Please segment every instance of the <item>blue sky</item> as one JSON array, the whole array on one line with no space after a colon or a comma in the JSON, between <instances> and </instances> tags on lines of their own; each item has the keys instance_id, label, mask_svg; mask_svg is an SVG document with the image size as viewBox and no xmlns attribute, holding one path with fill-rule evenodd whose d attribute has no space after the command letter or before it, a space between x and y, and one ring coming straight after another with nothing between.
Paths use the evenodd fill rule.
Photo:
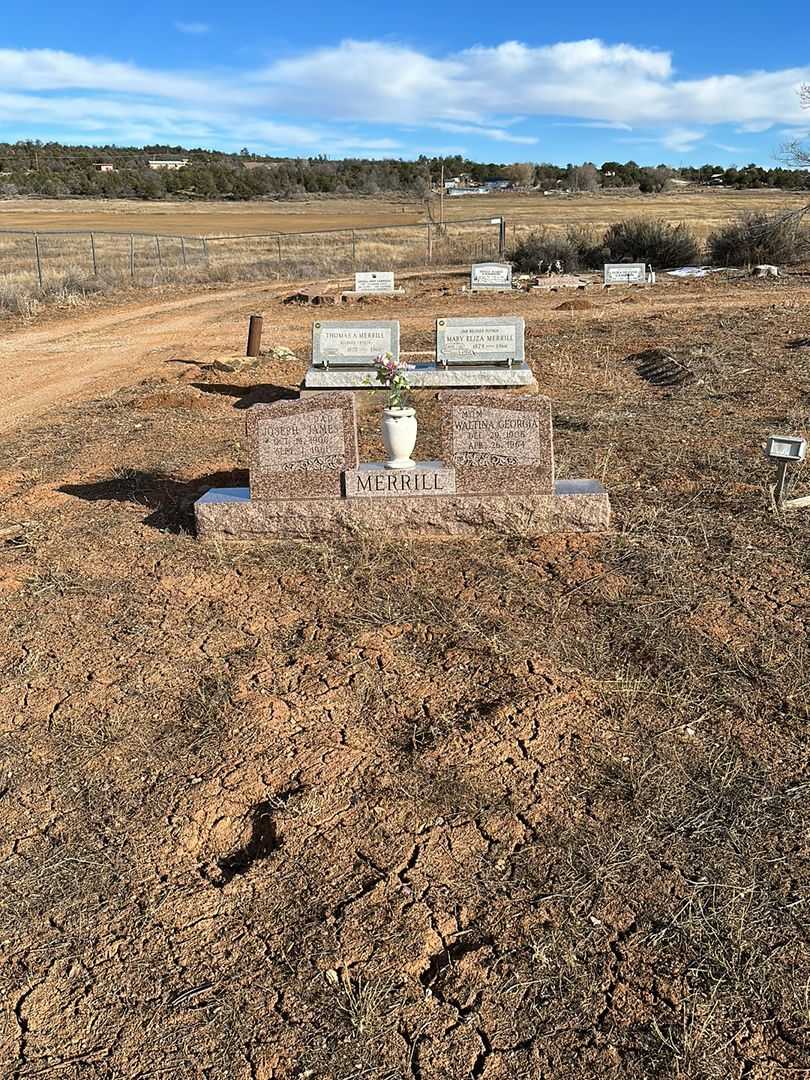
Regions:
<instances>
[{"instance_id":1,"label":"blue sky","mask_svg":"<svg viewBox=\"0 0 810 1080\"><path fill-rule=\"evenodd\" d=\"M603 2L554 5L525 0L388 3L289 3L248 1L228 7L206 0L191 4L144 0L130 6L95 0L44 0L33 17L27 4L7 3L0 25L0 138L130 145L157 142L278 154L392 157L458 153L484 161L596 161L633 158L640 163L775 163L781 143L808 132L810 113L801 111L797 89L810 79L810 16L806 3L743 4L686 0L673 4Z\"/></svg>"}]
</instances>

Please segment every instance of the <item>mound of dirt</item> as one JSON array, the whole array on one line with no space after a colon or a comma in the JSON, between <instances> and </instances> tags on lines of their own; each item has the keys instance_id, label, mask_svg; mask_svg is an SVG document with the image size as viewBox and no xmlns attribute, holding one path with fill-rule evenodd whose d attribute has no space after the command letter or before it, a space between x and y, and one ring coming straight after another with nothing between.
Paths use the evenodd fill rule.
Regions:
<instances>
[{"instance_id":1,"label":"mound of dirt","mask_svg":"<svg viewBox=\"0 0 810 1080\"><path fill-rule=\"evenodd\" d=\"M282 298L282 303L286 305L294 304L297 305L310 305L314 306L335 305L337 302L337 295L318 290L302 289L289 294Z\"/></svg>"},{"instance_id":2,"label":"mound of dirt","mask_svg":"<svg viewBox=\"0 0 810 1080\"><path fill-rule=\"evenodd\" d=\"M134 402L133 407L138 410L147 412L166 409L189 411L215 411L218 407L215 399L194 387L188 386L183 386L176 389L167 387L156 391Z\"/></svg>"},{"instance_id":3,"label":"mound of dirt","mask_svg":"<svg viewBox=\"0 0 810 1080\"><path fill-rule=\"evenodd\" d=\"M585 298L577 298L565 301L557 306L555 310L562 311L573 311L590 310L594 309L595 305Z\"/></svg>"}]
</instances>

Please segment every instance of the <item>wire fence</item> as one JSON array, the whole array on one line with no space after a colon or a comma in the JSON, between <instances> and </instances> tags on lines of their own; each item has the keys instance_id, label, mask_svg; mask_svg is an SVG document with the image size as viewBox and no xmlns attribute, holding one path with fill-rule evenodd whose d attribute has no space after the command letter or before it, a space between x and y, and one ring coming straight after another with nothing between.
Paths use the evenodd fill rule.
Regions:
<instances>
[{"instance_id":1,"label":"wire fence","mask_svg":"<svg viewBox=\"0 0 810 1080\"><path fill-rule=\"evenodd\" d=\"M501 219L476 218L442 224L430 223L256 235L207 237L210 266L223 270L258 266L269 275L287 279L317 277L362 271L417 267L423 265L443 266L497 257L501 249Z\"/></svg>"},{"instance_id":2,"label":"wire fence","mask_svg":"<svg viewBox=\"0 0 810 1080\"><path fill-rule=\"evenodd\" d=\"M209 264L204 238L168 235L62 231L30 232L3 230L0 234L0 275L4 278L30 278L42 288L56 280L63 281L70 278L126 277L135 278L154 275L161 270L175 270L204 267Z\"/></svg>"},{"instance_id":3,"label":"wire fence","mask_svg":"<svg viewBox=\"0 0 810 1080\"><path fill-rule=\"evenodd\" d=\"M262 277L294 280L347 274L356 271L455 265L502 257L506 228L502 218L474 218L447 222L352 228L256 235L194 236L93 231L40 231L0 230L0 284L26 284L34 289L89 280L153 280L184 275L220 280L256 279Z\"/></svg>"}]
</instances>

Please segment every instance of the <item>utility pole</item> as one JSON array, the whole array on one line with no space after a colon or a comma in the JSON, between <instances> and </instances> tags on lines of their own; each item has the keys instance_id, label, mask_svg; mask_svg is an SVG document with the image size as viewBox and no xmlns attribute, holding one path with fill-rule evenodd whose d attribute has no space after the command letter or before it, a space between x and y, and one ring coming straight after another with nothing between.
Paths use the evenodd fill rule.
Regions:
<instances>
[{"instance_id":1,"label":"utility pole","mask_svg":"<svg viewBox=\"0 0 810 1080\"><path fill-rule=\"evenodd\" d=\"M444 207L445 185L445 168L444 163L442 163L441 170L440 197L440 226L442 235L444 231Z\"/></svg>"}]
</instances>

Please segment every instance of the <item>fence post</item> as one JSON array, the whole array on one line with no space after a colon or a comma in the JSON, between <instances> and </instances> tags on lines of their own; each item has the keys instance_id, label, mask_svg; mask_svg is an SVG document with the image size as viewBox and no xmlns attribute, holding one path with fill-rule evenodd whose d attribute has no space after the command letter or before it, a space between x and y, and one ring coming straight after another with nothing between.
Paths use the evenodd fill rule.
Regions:
<instances>
[{"instance_id":1,"label":"fence post","mask_svg":"<svg viewBox=\"0 0 810 1080\"><path fill-rule=\"evenodd\" d=\"M181 236L181 249L184 269L188 266L187 260L187 254L186 249L185 238Z\"/></svg>"},{"instance_id":2,"label":"fence post","mask_svg":"<svg viewBox=\"0 0 810 1080\"><path fill-rule=\"evenodd\" d=\"M282 255L281 236L279 233L277 237L278 251L278 256L279 268L281 265L282 259Z\"/></svg>"},{"instance_id":3,"label":"fence post","mask_svg":"<svg viewBox=\"0 0 810 1080\"><path fill-rule=\"evenodd\" d=\"M249 318L249 325L246 352L246 356L251 357L258 357L260 352L263 322L263 317L259 315L251 315Z\"/></svg>"},{"instance_id":4,"label":"fence post","mask_svg":"<svg viewBox=\"0 0 810 1080\"><path fill-rule=\"evenodd\" d=\"M427 225L427 263L430 264L432 260L432 235L431 226L429 222Z\"/></svg>"},{"instance_id":5,"label":"fence post","mask_svg":"<svg viewBox=\"0 0 810 1080\"><path fill-rule=\"evenodd\" d=\"M162 269L162 258L159 239L159 237L156 233L155 237L156 251L159 265Z\"/></svg>"},{"instance_id":6,"label":"fence post","mask_svg":"<svg viewBox=\"0 0 810 1080\"><path fill-rule=\"evenodd\" d=\"M135 265L134 252L134 238L133 234L130 234L129 239L129 246L130 276L134 278L134 269Z\"/></svg>"},{"instance_id":7,"label":"fence post","mask_svg":"<svg viewBox=\"0 0 810 1080\"><path fill-rule=\"evenodd\" d=\"M506 246L506 225L505 218L501 216L499 224L499 257L504 257Z\"/></svg>"},{"instance_id":8,"label":"fence post","mask_svg":"<svg viewBox=\"0 0 810 1080\"><path fill-rule=\"evenodd\" d=\"M91 231L90 236L91 253L94 277L98 277L97 261L95 243L94 235Z\"/></svg>"},{"instance_id":9,"label":"fence post","mask_svg":"<svg viewBox=\"0 0 810 1080\"><path fill-rule=\"evenodd\" d=\"M210 262L207 239L204 236L202 239L202 247L206 266L210 266Z\"/></svg>"},{"instance_id":10,"label":"fence post","mask_svg":"<svg viewBox=\"0 0 810 1080\"><path fill-rule=\"evenodd\" d=\"M38 234L35 232L33 233L38 276L39 286L41 289L43 286L43 280L40 251Z\"/></svg>"},{"instance_id":11,"label":"fence post","mask_svg":"<svg viewBox=\"0 0 810 1080\"><path fill-rule=\"evenodd\" d=\"M356 268L356 240L355 231L351 230L352 259L352 269L355 270Z\"/></svg>"}]
</instances>

